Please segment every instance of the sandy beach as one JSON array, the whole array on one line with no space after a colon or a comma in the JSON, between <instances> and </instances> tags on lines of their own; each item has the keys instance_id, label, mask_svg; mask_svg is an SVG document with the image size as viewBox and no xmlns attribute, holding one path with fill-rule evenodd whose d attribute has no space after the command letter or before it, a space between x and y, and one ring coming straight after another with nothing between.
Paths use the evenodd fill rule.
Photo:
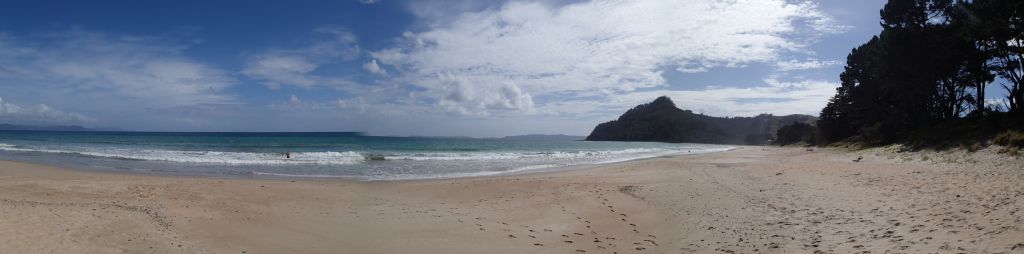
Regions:
<instances>
[{"instance_id":1,"label":"sandy beach","mask_svg":"<svg viewBox=\"0 0 1024 254\"><path fill-rule=\"evenodd\" d=\"M888 148L853 151L796 148L744 147L729 152L650 159L564 172L443 180L364 182L337 180L277 180L225 179L117 174L71 170L14 162L0 162L0 253L778 253L1024 253L1024 160L996 153L994 147L971 154L962 151L897 153Z\"/></svg>"}]
</instances>

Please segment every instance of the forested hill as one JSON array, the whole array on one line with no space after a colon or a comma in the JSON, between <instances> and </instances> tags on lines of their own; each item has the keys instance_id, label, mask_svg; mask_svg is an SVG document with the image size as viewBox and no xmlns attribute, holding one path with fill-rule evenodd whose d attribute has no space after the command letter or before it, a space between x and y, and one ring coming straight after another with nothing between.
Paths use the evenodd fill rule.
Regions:
<instances>
[{"instance_id":1,"label":"forested hill","mask_svg":"<svg viewBox=\"0 0 1024 254\"><path fill-rule=\"evenodd\" d=\"M768 143L780 127L796 122L813 123L818 119L814 116L800 115L775 116L768 114L764 114L753 117L740 117L728 118L708 116L677 108L669 97L662 96L650 103L640 105L632 108L615 120L598 125L586 139L592 141L643 141L676 142L722 144L750 144L755 145Z\"/></svg>"}]
</instances>

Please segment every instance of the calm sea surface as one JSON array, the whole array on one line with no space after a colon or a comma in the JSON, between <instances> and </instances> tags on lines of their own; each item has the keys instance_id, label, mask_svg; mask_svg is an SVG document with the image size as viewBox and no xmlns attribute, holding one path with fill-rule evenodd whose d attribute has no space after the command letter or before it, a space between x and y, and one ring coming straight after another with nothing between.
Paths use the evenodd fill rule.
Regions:
<instances>
[{"instance_id":1,"label":"calm sea surface","mask_svg":"<svg viewBox=\"0 0 1024 254\"><path fill-rule=\"evenodd\" d=\"M551 170L575 166L598 164L669 155L706 153L728 150L727 146L696 144L676 144L641 142L594 142L586 141L397 137L364 136L356 133L168 133L146 132L62 132L0 131L0 159L22 161L85 169L127 172L238 177L331 177L376 180L450 178Z\"/></svg>"}]
</instances>

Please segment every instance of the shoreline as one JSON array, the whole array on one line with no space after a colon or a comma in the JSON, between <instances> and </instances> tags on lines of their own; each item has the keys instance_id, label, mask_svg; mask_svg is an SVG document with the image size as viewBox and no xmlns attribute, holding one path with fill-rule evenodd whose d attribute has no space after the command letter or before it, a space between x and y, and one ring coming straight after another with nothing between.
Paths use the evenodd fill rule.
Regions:
<instances>
[{"instance_id":1,"label":"shoreline","mask_svg":"<svg viewBox=\"0 0 1024 254\"><path fill-rule=\"evenodd\" d=\"M852 151L767 147L746 147L737 150L692 156L660 157L567 171L467 178L390 181L355 181L331 179L225 179L90 172L0 160L0 247L14 253L116 253L121 252L188 253L677 253L733 252L744 253L839 252L987 252L1024 253L1024 185L1024 170L1020 158L998 155L991 149L977 153L888 154L884 149Z\"/></svg>"},{"instance_id":2,"label":"shoreline","mask_svg":"<svg viewBox=\"0 0 1024 254\"><path fill-rule=\"evenodd\" d=\"M49 167L75 171L148 176L156 176L219 179L254 179L287 180L301 180L310 179L370 182L385 181L383 182L398 181L443 180L473 178L511 176L542 173L551 173L564 171L583 170L598 167L645 160L686 156L698 156L731 151L753 146L732 145L728 147L716 148L711 151L694 153L690 152L681 152L673 154L663 154L646 157L632 158L607 162L601 161L568 165L559 165L548 167L531 168L545 165L523 166L527 169L514 169L503 171L483 171L459 173L431 177L389 178L368 178L361 176L331 175L304 175L280 173L270 173L253 171L247 174L227 174L176 172L166 172L144 171L132 169L102 169L36 162L5 159L0 159L0 162L15 162Z\"/></svg>"}]
</instances>

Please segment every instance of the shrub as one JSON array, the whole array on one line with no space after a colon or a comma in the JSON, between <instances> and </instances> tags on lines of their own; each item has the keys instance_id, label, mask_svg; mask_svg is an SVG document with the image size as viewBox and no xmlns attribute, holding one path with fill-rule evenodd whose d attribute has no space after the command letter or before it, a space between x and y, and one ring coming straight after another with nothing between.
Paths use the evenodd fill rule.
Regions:
<instances>
[{"instance_id":1,"label":"shrub","mask_svg":"<svg viewBox=\"0 0 1024 254\"><path fill-rule=\"evenodd\" d=\"M816 132L817 130L815 127L805 123L800 122L796 122L789 125L784 126L778 129L776 134L777 138L775 143L779 145L786 145L801 142L809 144L815 143Z\"/></svg>"},{"instance_id":2,"label":"shrub","mask_svg":"<svg viewBox=\"0 0 1024 254\"><path fill-rule=\"evenodd\" d=\"M1011 147L1024 147L1024 132L1010 130L1012 131L1007 131L1000 134L996 136L993 140L994 143L1004 146Z\"/></svg>"}]
</instances>

